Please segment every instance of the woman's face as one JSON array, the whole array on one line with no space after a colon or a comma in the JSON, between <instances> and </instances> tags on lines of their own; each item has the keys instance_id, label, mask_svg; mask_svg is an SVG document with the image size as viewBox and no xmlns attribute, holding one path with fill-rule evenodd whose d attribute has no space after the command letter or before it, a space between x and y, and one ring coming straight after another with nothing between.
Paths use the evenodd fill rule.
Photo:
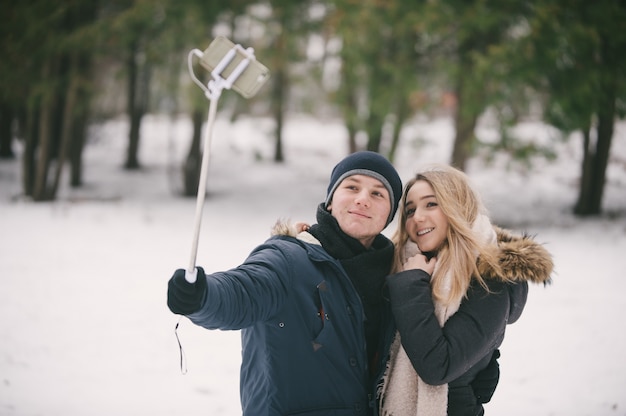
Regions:
<instances>
[{"instance_id":1,"label":"woman's face","mask_svg":"<svg viewBox=\"0 0 626 416\"><path fill-rule=\"evenodd\" d=\"M405 225L409 238L418 245L421 252L436 252L442 245L446 239L449 225L447 217L444 214L439 205L432 188L428 182L419 179L409 190L407 194L406 203L404 207L405 219Z\"/></svg>"}]
</instances>

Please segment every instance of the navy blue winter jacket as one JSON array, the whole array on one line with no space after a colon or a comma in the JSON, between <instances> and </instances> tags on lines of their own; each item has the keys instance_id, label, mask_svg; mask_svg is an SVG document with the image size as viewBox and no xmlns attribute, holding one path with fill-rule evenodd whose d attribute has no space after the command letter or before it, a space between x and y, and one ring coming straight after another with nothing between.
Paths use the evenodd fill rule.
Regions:
<instances>
[{"instance_id":1,"label":"navy blue winter jacket","mask_svg":"<svg viewBox=\"0 0 626 416\"><path fill-rule=\"evenodd\" d=\"M233 269L207 276L208 290L201 310L188 316L196 324L209 329L235 330L242 329L241 401L244 415L251 416L290 415L347 416L371 414L373 386L370 380L364 336L364 315L362 303L351 282L338 261L329 256L320 245L306 243L289 236L274 236L255 249L243 264ZM385 308L384 327L393 332L391 312Z\"/></svg>"}]
</instances>

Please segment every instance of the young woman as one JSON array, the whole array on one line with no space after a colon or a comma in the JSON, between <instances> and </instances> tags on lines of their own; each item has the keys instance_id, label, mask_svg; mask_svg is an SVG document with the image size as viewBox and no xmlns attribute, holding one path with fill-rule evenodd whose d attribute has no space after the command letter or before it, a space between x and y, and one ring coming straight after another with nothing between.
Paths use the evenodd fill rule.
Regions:
<instances>
[{"instance_id":1,"label":"young woman","mask_svg":"<svg viewBox=\"0 0 626 416\"><path fill-rule=\"evenodd\" d=\"M391 302L398 333L390 348L390 360L379 392L380 414L394 416L417 415L484 415L482 403L489 401L492 391L484 395L476 393L475 377L499 356L498 348L503 341L506 325L518 321L527 299L528 282L548 284L553 267L550 254L527 235L517 236L491 225L477 194L473 191L465 174L451 167L439 166L418 174L406 184L401 203L399 225L393 239L396 246L395 273L387 278Z\"/></svg>"}]
</instances>

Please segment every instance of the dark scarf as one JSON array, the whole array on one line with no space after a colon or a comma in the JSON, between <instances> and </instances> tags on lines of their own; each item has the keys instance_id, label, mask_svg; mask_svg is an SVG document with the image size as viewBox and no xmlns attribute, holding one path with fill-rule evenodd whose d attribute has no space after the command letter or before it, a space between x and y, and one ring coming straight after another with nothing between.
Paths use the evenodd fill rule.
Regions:
<instances>
[{"instance_id":1,"label":"dark scarf","mask_svg":"<svg viewBox=\"0 0 626 416\"><path fill-rule=\"evenodd\" d=\"M381 314L384 300L383 289L385 278L390 272L393 259L394 247L391 241L381 234L375 237L373 244L368 250L360 242L344 233L340 228L335 218L327 211L323 203L318 206L316 218L317 224L312 225L308 231L318 240L326 251L340 262L357 291L362 301L366 318L365 330L368 354L371 363L376 354L381 328Z\"/></svg>"}]
</instances>

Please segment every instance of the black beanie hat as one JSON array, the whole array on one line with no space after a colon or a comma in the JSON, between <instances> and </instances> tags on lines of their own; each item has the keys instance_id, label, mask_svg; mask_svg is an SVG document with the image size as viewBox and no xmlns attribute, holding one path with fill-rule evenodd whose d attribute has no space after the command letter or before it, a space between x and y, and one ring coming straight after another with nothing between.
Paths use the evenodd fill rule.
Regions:
<instances>
[{"instance_id":1,"label":"black beanie hat","mask_svg":"<svg viewBox=\"0 0 626 416\"><path fill-rule=\"evenodd\" d=\"M334 193L341 182L346 178L353 175L364 175L369 176L381 181L389 193L391 202L391 210L386 225L391 222L396 212L402 193L402 185L401 180L396 170L390 162L384 157L378 153L371 151L360 151L351 154L338 163L332 171L326 199L324 207L328 207Z\"/></svg>"}]
</instances>

